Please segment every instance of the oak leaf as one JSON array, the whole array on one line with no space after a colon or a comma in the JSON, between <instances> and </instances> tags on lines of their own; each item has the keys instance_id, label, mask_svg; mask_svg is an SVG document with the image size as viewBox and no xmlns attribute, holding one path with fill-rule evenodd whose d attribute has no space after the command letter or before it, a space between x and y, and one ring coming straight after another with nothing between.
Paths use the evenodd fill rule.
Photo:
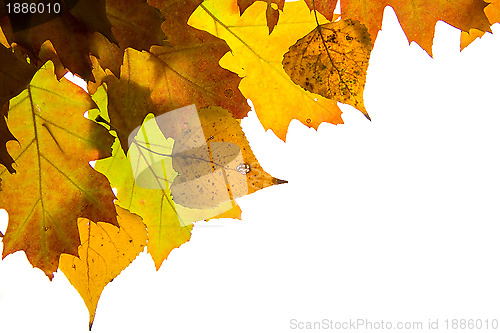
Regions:
<instances>
[{"instance_id":1,"label":"oak leaf","mask_svg":"<svg viewBox=\"0 0 500 333\"><path fill-rule=\"evenodd\" d=\"M105 286L117 276L143 251L148 237L146 228L140 217L116 205L118 217L119 228L108 223L95 222L82 218L78 219L78 226L80 238L82 243L78 249L78 256L62 254L59 261L59 267L69 281L81 295L88 309L90 317L89 324L89 329L91 328L95 317L96 308L101 294Z\"/></svg>"},{"instance_id":2,"label":"oak leaf","mask_svg":"<svg viewBox=\"0 0 500 333\"><path fill-rule=\"evenodd\" d=\"M117 225L116 212L113 203L114 197L108 179L90 167L89 161L109 156L112 137L105 128L83 117L84 112L96 106L85 91L65 79L59 81L55 78L53 65L49 62L37 72L26 90L11 100L8 121L10 127L18 142L9 142L7 146L9 153L13 156L17 166L17 173L10 175L5 168L0 171L2 179L2 190L0 194L0 207L6 209L9 214L9 222L4 239L3 257L20 250L25 251L28 259L32 265L41 269L51 279L58 266L59 258L62 252L77 255L77 249L80 244L77 227L77 218L82 217L97 221L102 221Z\"/></svg>"},{"instance_id":3,"label":"oak leaf","mask_svg":"<svg viewBox=\"0 0 500 333\"><path fill-rule=\"evenodd\" d=\"M342 20L317 26L314 30L296 42L284 56L283 61L284 69L294 82L309 91L331 99L337 100L342 103L349 104L358 109L369 119L363 100L363 94L369 58L371 51L371 43L370 36L366 28L357 21Z\"/></svg>"},{"instance_id":4,"label":"oak leaf","mask_svg":"<svg viewBox=\"0 0 500 333\"><path fill-rule=\"evenodd\" d=\"M252 101L257 115L265 130L271 129L280 139L285 140L289 123L295 118L307 126L317 129L322 122L329 122L335 124L342 123L341 112L336 102L306 91L298 86L291 80L283 69L281 62L284 55L295 41L309 32L316 26L316 21L304 3L298 2L291 2L286 4L286 8L280 18L280 22L269 36L266 23L265 10L266 4L258 1L246 10L241 17L237 14L236 2L229 0L223 0L213 1L209 0L202 3L191 17L189 23L197 28L205 30L225 40L231 48L232 52L221 59L221 66L234 72L243 77L240 86L243 95Z\"/></svg>"}]
</instances>

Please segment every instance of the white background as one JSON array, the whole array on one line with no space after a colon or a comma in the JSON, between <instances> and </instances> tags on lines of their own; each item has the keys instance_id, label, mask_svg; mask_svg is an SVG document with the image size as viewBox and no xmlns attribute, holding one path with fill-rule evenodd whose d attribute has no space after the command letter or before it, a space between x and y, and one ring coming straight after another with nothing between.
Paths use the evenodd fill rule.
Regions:
<instances>
[{"instance_id":1,"label":"white background","mask_svg":"<svg viewBox=\"0 0 500 333\"><path fill-rule=\"evenodd\" d=\"M442 328L446 319L500 319L500 163L498 147L500 140L500 37L488 35L459 53L459 31L441 22L437 26L433 60L417 45L409 45L391 9L386 9L383 28L372 53L364 97L372 122L351 107L342 106L345 125L322 124L317 132L294 121L290 126L286 144L262 129L253 111L242 123L255 154L267 172L290 183L263 190L238 200L243 212L243 220L217 220L195 226L191 241L173 252L157 273L149 256L145 252L103 291L92 332L231 332L298 332L290 328L290 320L306 321L364 319L374 321L423 321L439 319ZM31 268L23 253L19 252L0 262L0 332L87 332L88 309L60 271L51 283L40 270ZM0 230L4 232L7 224L3 221ZM500 35L498 24L492 29Z\"/></svg>"}]
</instances>

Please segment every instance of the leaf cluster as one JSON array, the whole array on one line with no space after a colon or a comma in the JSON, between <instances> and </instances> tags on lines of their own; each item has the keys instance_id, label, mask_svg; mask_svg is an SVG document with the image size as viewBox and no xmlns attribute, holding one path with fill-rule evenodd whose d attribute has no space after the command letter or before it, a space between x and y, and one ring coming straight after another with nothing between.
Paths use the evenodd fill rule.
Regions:
<instances>
[{"instance_id":1,"label":"leaf cluster","mask_svg":"<svg viewBox=\"0 0 500 333\"><path fill-rule=\"evenodd\" d=\"M60 0L61 13L13 13L5 0L0 5L0 194L0 207L9 213L8 229L2 237L4 257L17 251L24 251L30 263L44 272L51 279L59 268L82 296L89 310L91 327L101 291L146 248L158 270L172 250L189 241L194 222L222 217L241 218L241 211L234 199L273 185L285 183L264 171L255 157L240 126L240 121L251 110L246 99L251 99L261 124L284 141L290 121L296 119L306 126L317 129L322 122L342 124L339 102L353 106L370 119L363 101L363 94L370 55L382 22L383 11L387 5L394 9L409 42L416 41L431 57L435 23L441 19L462 31L462 48L486 32L500 19L499 1L470 0L405 2L389 0L340 0L341 15L333 14L338 0L306 0L286 3L282 0L107 0L78 1ZM86 80L85 91L63 77L68 71Z\"/></svg>"}]
</instances>

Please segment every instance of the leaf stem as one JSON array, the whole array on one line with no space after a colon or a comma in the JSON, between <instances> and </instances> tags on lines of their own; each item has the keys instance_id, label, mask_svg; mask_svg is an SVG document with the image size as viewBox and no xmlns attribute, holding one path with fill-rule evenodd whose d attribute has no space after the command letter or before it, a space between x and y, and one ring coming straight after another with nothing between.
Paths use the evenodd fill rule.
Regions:
<instances>
[{"instance_id":1,"label":"leaf stem","mask_svg":"<svg viewBox=\"0 0 500 333\"><path fill-rule=\"evenodd\" d=\"M314 13L315 18L317 26L320 27L319 20L318 22L317 12L315 6L315 0L312 0Z\"/></svg>"}]
</instances>

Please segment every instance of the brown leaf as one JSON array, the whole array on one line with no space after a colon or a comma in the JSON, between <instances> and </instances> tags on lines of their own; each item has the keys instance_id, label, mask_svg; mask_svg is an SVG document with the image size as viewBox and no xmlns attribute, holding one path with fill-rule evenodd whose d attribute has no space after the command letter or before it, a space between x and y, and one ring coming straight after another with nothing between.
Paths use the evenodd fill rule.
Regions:
<instances>
[{"instance_id":1,"label":"brown leaf","mask_svg":"<svg viewBox=\"0 0 500 333\"><path fill-rule=\"evenodd\" d=\"M269 34L271 34L279 19L279 10L283 11L284 7L285 0L261 0L267 3L266 14L267 23L269 30ZM246 9L258 0L238 0L238 6L240 9L240 14L242 15Z\"/></svg>"}]
</instances>

